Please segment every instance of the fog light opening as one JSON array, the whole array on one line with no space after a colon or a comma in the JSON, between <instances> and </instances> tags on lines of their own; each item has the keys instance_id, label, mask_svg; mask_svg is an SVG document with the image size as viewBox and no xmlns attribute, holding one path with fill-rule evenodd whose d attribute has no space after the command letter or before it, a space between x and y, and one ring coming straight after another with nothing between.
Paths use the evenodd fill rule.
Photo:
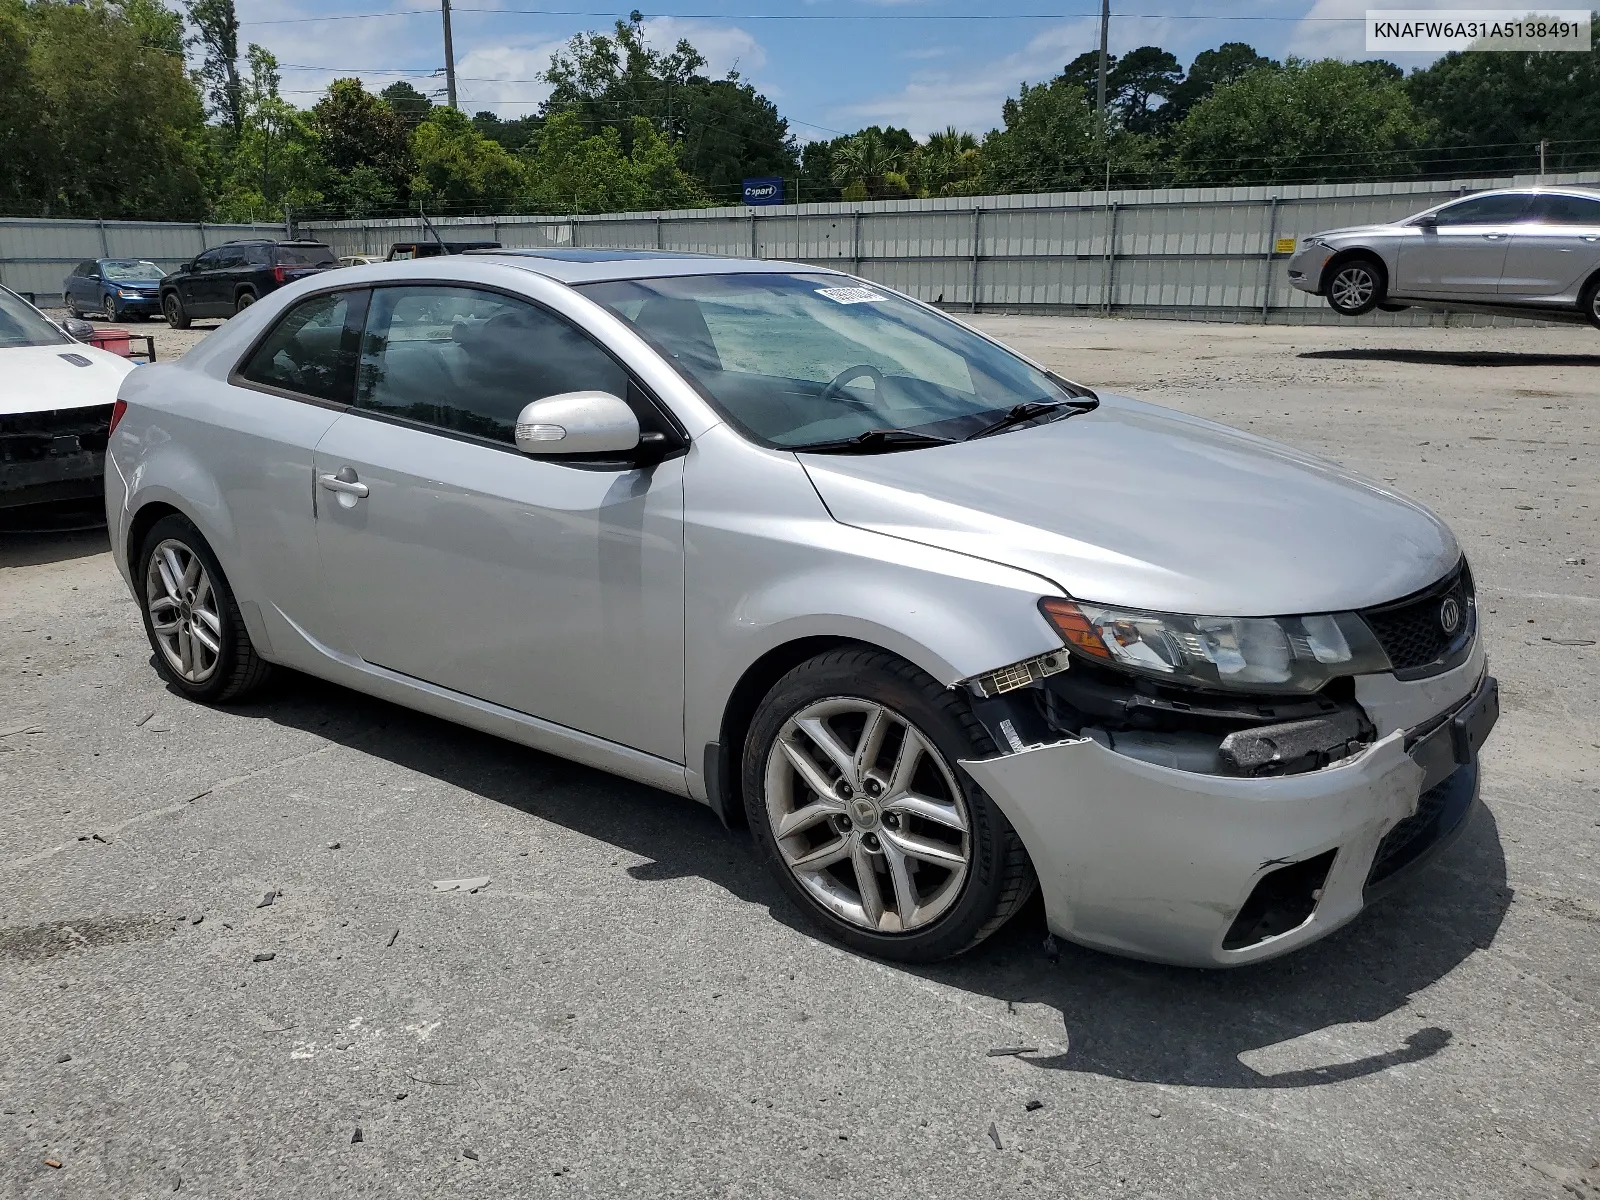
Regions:
<instances>
[{"instance_id":1,"label":"fog light opening","mask_svg":"<svg viewBox=\"0 0 1600 1200\"><path fill-rule=\"evenodd\" d=\"M1236 917L1222 943L1224 950L1243 949L1299 928L1311 918L1323 894L1323 888L1336 856L1337 850L1330 850L1317 856L1273 870L1260 879Z\"/></svg>"}]
</instances>

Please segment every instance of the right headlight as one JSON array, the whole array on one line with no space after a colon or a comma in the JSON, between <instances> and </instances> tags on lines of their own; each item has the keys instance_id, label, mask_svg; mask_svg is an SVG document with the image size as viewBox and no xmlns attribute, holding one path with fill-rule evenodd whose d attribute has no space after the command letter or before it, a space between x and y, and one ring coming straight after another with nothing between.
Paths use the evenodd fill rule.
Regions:
<instances>
[{"instance_id":1,"label":"right headlight","mask_svg":"<svg viewBox=\"0 0 1600 1200\"><path fill-rule=\"evenodd\" d=\"M1352 612L1273 618L1214 617L1148 612L1049 597L1040 601L1040 609L1071 649L1087 658L1153 678L1193 686L1257 692L1315 692L1335 677L1389 671L1389 659L1364 621Z\"/></svg>"}]
</instances>

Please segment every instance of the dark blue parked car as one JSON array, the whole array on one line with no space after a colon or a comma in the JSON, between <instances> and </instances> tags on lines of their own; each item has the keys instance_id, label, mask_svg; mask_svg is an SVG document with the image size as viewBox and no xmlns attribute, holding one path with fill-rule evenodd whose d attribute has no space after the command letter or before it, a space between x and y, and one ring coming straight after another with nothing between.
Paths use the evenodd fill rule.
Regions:
<instances>
[{"instance_id":1,"label":"dark blue parked car","mask_svg":"<svg viewBox=\"0 0 1600 1200\"><path fill-rule=\"evenodd\" d=\"M82 261L63 282L64 304L73 317L78 317L85 311L102 311L109 319L118 320L130 317L148 318L160 313L159 284L165 272L155 263L146 260L108 259Z\"/></svg>"}]
</instances>

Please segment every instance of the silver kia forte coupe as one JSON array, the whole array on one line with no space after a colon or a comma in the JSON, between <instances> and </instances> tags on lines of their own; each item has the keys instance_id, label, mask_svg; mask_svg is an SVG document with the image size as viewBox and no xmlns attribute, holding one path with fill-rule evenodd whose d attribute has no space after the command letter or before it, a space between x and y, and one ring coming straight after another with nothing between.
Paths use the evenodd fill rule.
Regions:
<instances>
[{"instance_id":1,"label":"silver kia forte coupe","mask_svg":"<svg viewBox=\"0 0 1600 1200\"><path fill-rule=\"evenodd\" d=\"M1054 933L1118 953L1205 967L1250 963L1303 945L1342 925L1461 830L1479 792L1478 752L1499 711L1478 633L1472 575L1450 530L1419 504L1324 460L1248 434L1071 383L928 306L861 279L805 265L613 250L500 251L353 267L266 296L178 362L135 371L121 387L107 459L107 500L115 557L142 609L159 671L174 688L202 703L239 700L284 666L705 802L728 824L746 824L785 890L825 931L870 954L921 962L964 951L997 929L1039 888Z\"/></svg>"}]
</instances>

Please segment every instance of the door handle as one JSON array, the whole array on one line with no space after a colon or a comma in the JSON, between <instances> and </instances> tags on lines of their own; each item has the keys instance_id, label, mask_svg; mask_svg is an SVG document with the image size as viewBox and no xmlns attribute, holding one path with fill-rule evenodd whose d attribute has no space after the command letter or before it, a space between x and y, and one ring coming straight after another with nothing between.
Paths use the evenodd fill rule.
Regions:
<instances>
[{"instance_id":1,"label":"door handle","mask_svg":"<svg viewBox=\"0 0 1600 1200\"><path fill-rule=\"evenodd\" d=\"M1600 235L1581 235L1583 241L1592 243L1596 242L1600 242Z\"/></svg>"},{"instance_id":2,"label":"door handle","mask_svg":"<svg viewBox=\"0 0 1600 1200\"><path fill-rule=\"evenodd\" d=\"M1491 240L1496 241L1505 239L1508 235L1503 233L1484 233L1482 236L1487 240Z\"/></svg>"},{"instance_id":3,"label":"door handle","mask_svg":"<svg viewBox=\"0 0 1600 1200\"><path fill-rule=\"evenodd\" d=\"M318 477L319 483L326 490L356 498L366 498L370 491L369 487L356 479L354 470L346 466L339 474L323 474Z\"/></svg>"}]
</instances>

